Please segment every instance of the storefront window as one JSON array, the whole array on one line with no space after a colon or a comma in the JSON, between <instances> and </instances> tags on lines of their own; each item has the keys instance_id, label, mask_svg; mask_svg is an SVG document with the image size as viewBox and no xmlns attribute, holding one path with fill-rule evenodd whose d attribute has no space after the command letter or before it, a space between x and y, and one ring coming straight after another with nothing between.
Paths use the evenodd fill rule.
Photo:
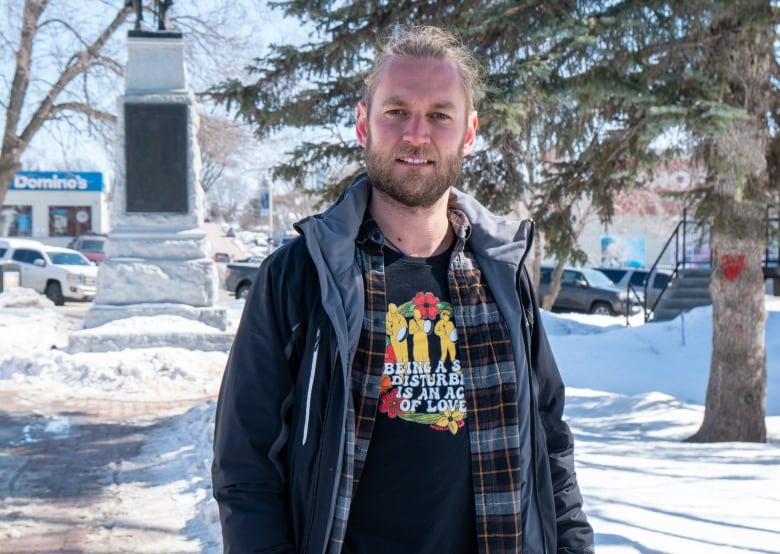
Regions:
<instances>
[{"instance_id":1,"label":"storefront window","mask_svg":"<svg viewBox=\"0 0 780 554\"><path fill-rule=\"evenodd\" d=\"M14 236L27 237L32 236L32 206L18 205L2 206L2 220L8 225L7 236ZM1 232L5 229L0 229Z\"/></svg>"},{"instance_id":2,"label":"storefront window","mask_svg":"<svg viewBox=\"0 0 780 554\"><path fill-rule=\"evenodd\" d=\"M76 236L92 229L91 216L91 207L87 206L51 206L49 209L49 236L55 237Z\"/></svg>"}]
</instances>

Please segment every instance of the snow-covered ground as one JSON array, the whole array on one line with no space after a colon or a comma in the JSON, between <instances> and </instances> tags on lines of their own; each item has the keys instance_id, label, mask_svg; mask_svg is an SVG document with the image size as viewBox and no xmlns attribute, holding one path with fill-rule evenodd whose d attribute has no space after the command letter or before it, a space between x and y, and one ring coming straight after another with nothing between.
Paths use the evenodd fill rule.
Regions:
<instances>
[{"instance_id":1,"label":"snow-covered ground","mask_svg":"<svg viewBox=\"0 0 780 554\"><path fill-rule=\"evenodd\" d=\"M780 339L780 298L768 297L767 346L768 372L767 422L770 441L766 444L692 444L680 442L696 430L701 421L710 360L711 308L699 308L671 322L624 327L622 318L544 314L544 321L568 389L566 415L576 435L578 472L587 512L596 531L598 553L780 553ZM201 352L180 348L160 348L101 353L68 354L63 348L78 321L60 315L47 300L22 288L0 294L0 393L23 393L24 400L31 408L88 398L151 401L181 401L184 407L150 428L139 456L123 464L124 478L110 486L111 505L95 507L101 517L115 522L105 528L146 529L175 529L177 533L162 533L153 541L134 545L135 552L220 552L219 525L209 483L214 402L227 354L220 352ZM27 513L19 498L0 498L0 537L16 537ZM68 433L67 416L41 411L40 433ZM242 301L225 303L234 326L243 308ZM97 536L94 551L102 553Z\"/></svg>"}]
</instances>

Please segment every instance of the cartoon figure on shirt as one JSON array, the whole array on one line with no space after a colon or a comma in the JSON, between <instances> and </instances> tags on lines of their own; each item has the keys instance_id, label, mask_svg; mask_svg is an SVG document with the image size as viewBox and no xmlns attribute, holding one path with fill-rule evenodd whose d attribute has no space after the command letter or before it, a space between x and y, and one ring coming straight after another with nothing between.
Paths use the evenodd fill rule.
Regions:
<instances>
[{"instance_id":1,"label":"cartoon figure on shirt","mask_svg":"<svg viewBox=\"0 0 780 554\"><path fill-rule=\"evenodd\" d=\"M464 377L456 346L458 335L453 316L454 310L450 303L440 301L432 292L417 292L412 299L399 305L389 304L386 319L387 344L384 368L380 386L380 399L379 412L392 419L398 418L407 421L426 425L437 431L447 431L454 435L464 426L467 415Z\"/></svg>"},{"instance_id":2,"label":"cartoon figure on shirt","mask_svg":"<svg viewBox=\"0 0 780 554\"><path fill-rule=\"evenodd\" d=\"M416 309L413 312L413 318L409 323L409 331L413 340L413 360L417 362L424 363L430 359L428 344L428 336L432 325L430 320L423 320L420 311Z\"/></svg>"},{"instance_id":3,"label":"cartoon figure on shirt","mask_svg":"<svg viewBox=\"0 0 780 554\"><path fill-rule=\"evenodd\" d=\"M455 360L455 343L457 340L457 332L454 323L450 320L451 312L444 310L441 313L441 318L434 328L434 333L440 338L441 348L441 361L445 361L448 356L451 362Z\"/></svg>"},{"instance_id":4,"label":"cartoon figure on shirt","mask_svg":"<svg viewBox=\"0 0 780 554\"><path fill-rule=\"evenodd\" d=\"M397 362L408 362L409 359L406 341L408 334L408 327L406 319L398 311L398 307L392 303L388 305L388 311L386 317L386 333L388 336Z\"/></svg>"}]
</instances>

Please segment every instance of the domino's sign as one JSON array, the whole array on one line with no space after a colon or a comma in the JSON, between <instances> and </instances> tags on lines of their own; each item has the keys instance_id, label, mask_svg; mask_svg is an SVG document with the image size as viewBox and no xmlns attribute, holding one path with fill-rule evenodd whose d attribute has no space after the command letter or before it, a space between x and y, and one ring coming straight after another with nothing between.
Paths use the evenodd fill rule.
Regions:
<instances>
[{"instance_id":1,"label":"domino's sign","mask_svg":"<svg viewBox=\"0 0 780 554\"><path fill-rule=\"evenodd\" d=\"M94 191L98 192L103 191L103 175L99 172L42 172L25 171L17 172L8 190L27 191Z\"/></svg>"}]
</instances>

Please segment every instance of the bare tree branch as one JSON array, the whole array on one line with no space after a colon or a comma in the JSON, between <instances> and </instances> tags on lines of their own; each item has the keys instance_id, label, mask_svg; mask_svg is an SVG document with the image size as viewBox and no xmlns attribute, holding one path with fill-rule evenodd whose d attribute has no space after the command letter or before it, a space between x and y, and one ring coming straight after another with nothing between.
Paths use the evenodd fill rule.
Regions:
<instances>
[{"instance_id":1,"label":"bare tree branch","mask_svg":"<svg viewBox=\"0 0 780 554\"><path fill-rule=\"evenodd\" d=\"M98 53L113 34L126 19L131 10L128 6L119 11L113 21L109 24L92 44L72 57L64 71L35 111L28 125L20 135L20 139L25 145L40 128L47 119L55 99L70 82L89 68L92 60L97 57Z\"/></svg>"},{"instance_id":2,"label":"bare tree branch","mask_svg":"<svg viewBox=\"0 0 780 554\"><path fill-rule=\"evenodd\" d=\"M114 114L97 109L88 104L76 102L66 102L53 105L50 112L52 119L58 114L67 111L82 113L83 114L93 118L97 118L111 124L116 124L117 116Z\"/></svg>"}]
</instances>

